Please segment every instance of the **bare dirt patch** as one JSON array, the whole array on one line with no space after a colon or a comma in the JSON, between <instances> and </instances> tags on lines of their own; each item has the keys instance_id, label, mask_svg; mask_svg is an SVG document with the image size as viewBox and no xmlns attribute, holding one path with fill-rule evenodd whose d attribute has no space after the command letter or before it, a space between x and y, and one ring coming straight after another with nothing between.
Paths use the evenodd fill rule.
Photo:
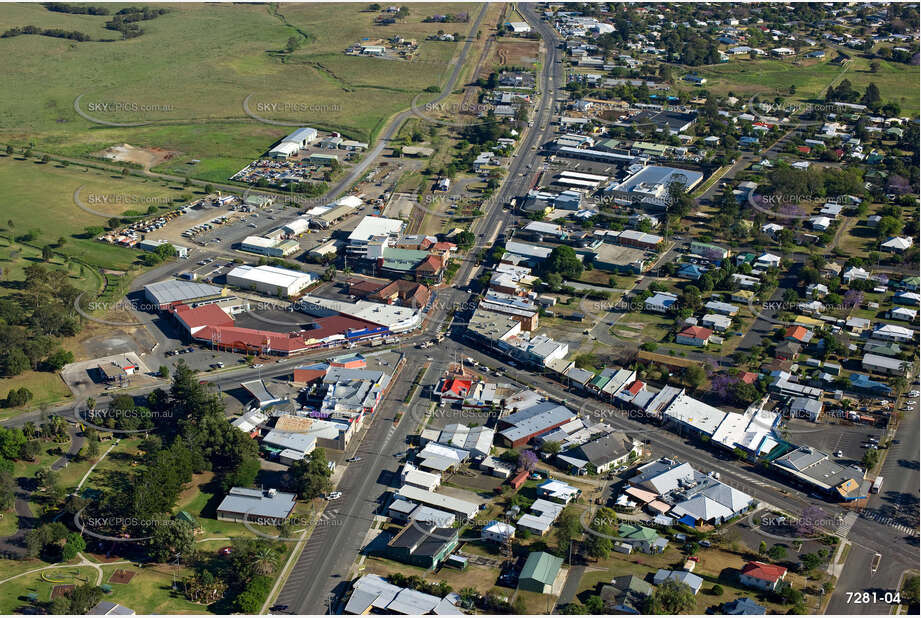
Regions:
<instances>
[{"instance_id":1,"label":"bare dirt patch","mask_svg":"<svg viewBox=\"0 0 921 618\"><path fill-rule=\"evenodd\" d=\"M528 66L532 65L536 62L539 55L539 41L523 41L504 41L497 44L494 55L491 59L495 66Z\"/></svg>"},{"instance_id":2,"label":"bare dirt patch","mask_svg":"<svg viewBox=\"0 0 921 618\"><path fill-rule=\"evenodd\" d=\"M91 154L94 156L104 158L115 162L130 163L140 165L146 170L169 160L180 154L178 151L172 151L159 148L139 148L126 143L115 145L100 151Z\"/></svg>"},{"instance_id":3,"label":"bare dirt patch","mask_svg":"<svg viewBox=\"0 0 921 618\"><path fill-rule=\"evenodd\" d=\"M109 579L109 583L118 584L128 584L132 580L136 573L135 571L131 571L123 569L116 569L110 577Z\"/></svg>"}]
</instances>

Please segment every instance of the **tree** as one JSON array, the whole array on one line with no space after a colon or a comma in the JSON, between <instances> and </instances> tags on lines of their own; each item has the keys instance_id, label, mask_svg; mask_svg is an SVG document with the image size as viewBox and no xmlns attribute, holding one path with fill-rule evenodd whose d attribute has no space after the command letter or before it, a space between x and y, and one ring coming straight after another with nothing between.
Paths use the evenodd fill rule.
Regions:
<instances>
[{"instance_id":1,"label":"tree","mask_svg":"<svg viewBox=\"0 0 921 618\"><path fill-rule=\"evenodd\" d=\"M158 372L160 377L165 379L169 377L169 367L166 365L161 365Z\"/></svg>"},{"instance_id":2,"label":"tree","mask_svg":"<svg viewBox=\"0 0 921 618\"><path fill-rule=\"evenodd\" d=\"M194 532L191 525L186 521L172 518L169 514L160 514L151 519L154 526L147 544L149 553L153 561L163 563L173 560L177 554L187 554L194 544Z\"/></svg>"},{"instance_id":3,"label":"tree","mask_svg":"<svg viewBox=\"0 0 921 618\"><path fill-rule=\"evenodd\" d=\"M667 580L658 586L649 600L649 613L661 615L673 615L690 612L695 606L695 598L693 590L686 584L671 580Z\"/></svg>"},{"instance_id":4,"label":"tree","mask_svg":"<svg viewBox=\"0 0 921 618\"><path fill-rule=\"evenodd\" d=\"M294 463L289 469L292 485L301 499L307 500L323 496L331 489L330 477L331 473L324 449L318 447L306 458Z\"/></svg>"},{"instance_id":5,"label":"tree","mask_svg":"<svg viewBox=\"0 0 921 618\"><path fill-rule=\"evenodd\" d=\"M297 37L291 36L287 41L286 48L286 52L290 53L294 52L299 46L299 41Z\"/></svg>"},{"instance_id":6,"label":"tree","mask_svg":"<svg viewBox=\"0 0 921 618\"><path fill-rule=\"evenodd\" d=\"M786 556L786 549L783 545L775 544L770 549L767 554L770 559L776 561L783 560Z\"/></svg>"},{"instance_id":7,"label":"tree","mask_svg":"<svg viewBox=\"0 0 921 618\"><path fill-rule=\"evenodd\" d=\"M686 368L684 376L687 383L694 390L696 390L704 384L706 380L706 370L700 365L695 364Z\"/></svg>"},{"instance_id":8,"label":"tree","mask_svg":"<svg viewBox=\"0 0 921 618\"><path fill-rule=\"evenodd\" d=\"M565 245L559 245L553 249L548 257L542 265L542 274L559 273L562 277L570 279L578 279L581 275L584 268L582 263L572 247Z\"/></svg>"},{"instance_id":9,"label":"tree","mask_svg":"<svg viewBox=\"0 0 921 618\"><path fill-rule=\"evenodd\" d=\"M908 606L908 615L918 615L918 610L919 602L921 602L921 593L918 588L921 588L921 578L917 575L910 575L904 581L900 591L901 595L901 601Z\"/></svg>"},{"instance_id":10,"label":"tree","mask_svg":"<svg viewBox=\"0 0 921 618\"><path fill-rule=\"evenodd\" d=\"M538 458L533 450L526 450L521 453L518 463L520 468L529 472L533 470L537 464Z\"/></svg>"},{"instance_id":11,"label":"tree","mask_svg":"<svg viewBox=\"0 0 921 618\"><path fill-rule=\"evenodd\" d=\"M879 454L878 450L874 449L868 449L864 454L862 461L863 465L868 471L873 469L879 461Z\"/></svg>"}]
</instances>

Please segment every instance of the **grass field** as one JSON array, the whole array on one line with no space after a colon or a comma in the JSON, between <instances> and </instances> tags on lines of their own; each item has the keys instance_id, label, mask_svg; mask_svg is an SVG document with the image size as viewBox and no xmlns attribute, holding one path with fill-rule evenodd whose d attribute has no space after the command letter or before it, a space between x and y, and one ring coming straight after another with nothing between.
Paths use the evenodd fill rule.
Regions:
<instances>
[{"instance_id":1,"label":"grass field","mask_svg":"<svg viewBox=\"0 0 921 618\"><path fill-rule=\"evenodd\" d=\"M39 602L48 602L54 586L59 584L46 581L41 577L41 573L37 573L26 575L0 586L0 613L7 614L17 613L17 609L31 604L26 597L30 594L36 594ZM55 580L60 580L60 584L71 584L80 585L87 582L95 584L97 575L95 568L85 567L72 567L46 570L45 572L48 577ZM42 564L38 562L30 568L38 568Z\"/></svg>"},{"instance_id":2,"label":"grass field","mask_svg":"<svg viewBox=\"0 0 921 618\"><path fill-rule=\"evenodd\" d=\"M118 569L126 569L134 572L134 576L128 584L109 583L113 590L105 599L127 606L139 613L154 614L209 614L206 606L187 601L181 592L172 590L174 574L177 582L191 573L190 569L163 565L145 565L142 569L133 564L103 567L103 582L107 584L113 572Z\"/></svg>"},{"instance_id":3,"label":"grass field","mask_svg":"<svg viewBox=\"0 0 921 618\"><path fill-rule=\"evenodd\" d=\"M365 12L366 4L312 5L227 4L223 5L167 4L172 12L144 23L144 35L127 41L81 43L41 36L20 36L0 40L0 52L7 60L9 84L16 84L0 96L5 115L0 140L73 156L86 155L113 144L163 148L181 153L157 169L222 181L291 129L262 123L243 112L243 100L251 94L250 110L262 117L340 131L352 138L371 141L390 115L408 107L414 96L431 86L441 86L453 68L451 62L463 43L425 41L425 36L446 28L444 24L420 22L428 15L452 12L452 4L412 4L406 22L377 27L372 22L377 13ZM0 28L30 25L80 30L94 36L112 36L101 25L108 18L51 13L38 4L7 7L0 13ZM419 41L418 57L412 62L345 56L344 47L363 38L388 38L397 35ZM98 125L77 115L72 106L80 94L83 111L106 122L153 122L144 127L115 127ZM147 109L89 112L89 104L120 103ZM292 35L301 45L291 54L281 52ZM447 27L467 35L471 24L451 24ZM481 6L473 4L463 7L473 18ZM283 112L256 111L275 103ZM191 170L187 164L192 159L201 159ZM176 70L176 59L182 59L182 71Z\"/></svg>"},{"instance_id":4,"label":"grass field","mask_svg":"<svg viewBox=\"0 0 921 618\"><path fill-rule=\"evenodd\" d=\"M97 170L73 166L64 167L53 163L43 163L5 155L0 157L0 186L4 187L4 206L1 225L15 237L35 229L38 238L28 243L36 247L55 242L62 236L67 243L57 251L96 266L118 269L130 269L140 252L82 237L85 227L104 225L106 218L89 213L77 206L73 197L76 190L81 187L80 201L103 214L119 214L127 210L139 210L137 203L149 204L151 200L171 200L184 194L154 181L147 182L130 176L124 178ZM89 202L94 196L97 200L108 199L110 205ZM112 204L116 200L123 200L116 208ZM0 247L0 260L4 250ZM0 245L9 244L1 240Z\"/></svg>"},{"instance_id":5,"label":"grass field","mask_svg":"<svg viewBox=\"0 0 921 618\"><path fill-rule=\"evenodd\" d=\"M854 55L846 71L842 75L842 67L829 61L811 63L786 59L760 59L756 60L733 58L727 63L702 67L696 72L707 79L706 90L719 94L733 93L740 98L756 95L781 95L787 102L814 103L824 99L825 92L832 81L846 78L862 93L870 82L878 85L883 101L899 103L903 117L917 115L919 110L919 90L916 67L880 60L880 69L876 74L870 71L870 60ZM796 86L796 95L788 95L790 86ZM835 58L835 52L827 51L827 58Z\"/></svg>"}]
</instances>

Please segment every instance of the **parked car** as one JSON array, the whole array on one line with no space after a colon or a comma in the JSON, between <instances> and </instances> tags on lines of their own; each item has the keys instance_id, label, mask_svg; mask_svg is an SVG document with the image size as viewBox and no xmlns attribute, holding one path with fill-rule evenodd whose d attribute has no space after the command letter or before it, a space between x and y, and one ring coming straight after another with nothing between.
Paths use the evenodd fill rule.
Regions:
<instances>
[{"instance_id":1,"label":"parked car","mask_svg":"<svg viewBox=\"0 0 921 618\"><path fill-rule=\"evenodd\" d=\"M342 492L338 491L334 491L327 495L326 498L328 500L336 500L341 498L342 496Z\"/></svg>"}]
</instances>

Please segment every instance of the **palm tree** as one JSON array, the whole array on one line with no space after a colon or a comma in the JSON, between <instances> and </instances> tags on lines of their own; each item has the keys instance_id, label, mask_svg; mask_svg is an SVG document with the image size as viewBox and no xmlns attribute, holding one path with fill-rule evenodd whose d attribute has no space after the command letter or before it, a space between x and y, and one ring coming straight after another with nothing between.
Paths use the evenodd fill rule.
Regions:
<instances>
[{"instance_id":1,"label":"palm tree","mask_svg":"<svg viewBox=\"0 0 921 618\"><path fill-rule=\"evenodd\" d=\"M256 573L260 575L268 575L274 572L278 565L278 555L274 548L270 547L264 547L255 552L251 558L251 563Z\"/></svg>"}]
</instances>

